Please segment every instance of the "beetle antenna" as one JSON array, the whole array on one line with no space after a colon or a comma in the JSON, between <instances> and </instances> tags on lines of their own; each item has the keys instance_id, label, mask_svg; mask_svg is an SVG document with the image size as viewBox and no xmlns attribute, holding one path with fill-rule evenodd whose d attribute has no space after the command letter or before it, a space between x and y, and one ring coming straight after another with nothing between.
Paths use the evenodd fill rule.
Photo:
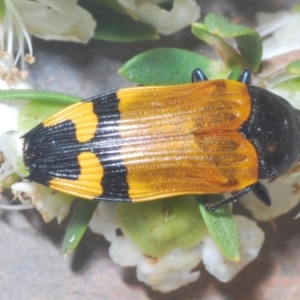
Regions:
<instances>
[{"instance_id":1,"label":"beetle antenna","mask_svg":"<svg viewBox=\"0 0 300 300\"><path fill-rule=\"evenodd\" d=\"M202 70L198 68L198 69L193 70L191 78L191 81L192 83L197 82L204 81L208 80L206 76Z\"/></svg>"},{"instance_id":2,"label":"beetle antenna","mask_svg":"<svg viewBox=\"0 0 300 300\"><path fill-rule=\"evenodd\" d=\"M241 82L247 85L249 85L251 81L251 71L247 69L245 69L241 74L239 80Z\"/></svg>"}]
</instances>

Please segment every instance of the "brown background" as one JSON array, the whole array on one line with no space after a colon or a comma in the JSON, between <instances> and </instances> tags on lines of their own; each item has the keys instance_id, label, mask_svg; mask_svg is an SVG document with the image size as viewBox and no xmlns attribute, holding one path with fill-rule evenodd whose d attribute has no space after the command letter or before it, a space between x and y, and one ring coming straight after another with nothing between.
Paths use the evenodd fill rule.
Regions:
<instances>
[{"instance_id":1,"label":"brown background","mask_svg":"<svg viewBox=\"0 0 300 300\"><path fill-rule=\"evenodd\" d=\"M137 281L134 268L123 269L113 263L108 256L108 244L103 237L88 232L77 251L68 258L64 258L61 251L61 244L66 222L59 226L56 221L45 225L37 211L15 212L0 212L1 241L0 246L0 300L47 299L91 299L158 300L225 299L296 299L300 297L300 220L292 220L300 210L299 206L291 212L275 220L275 227L269 223L259 224L266 233L266 239L259 257L249 265L229 283L225 284L219 282L205 271L201 263L199 268L203 271L198 281L171 293L163 294L154 291ZM112 89L130 85L117 74L117 70L130 58L136 54L152 48L173 46L198 52L206 51L207 47L191 35L188 29L173 36L165 38L159 41L127 44L120 44L95 41L90 42L88 47L71 43L46 42L34 39L34 53L37 62L30 68L30 81L34 87L70 93L84 97L88 97ZM255 24L253 16L256 11L266 11L271 12L290 7L295 1L242 1L206 1L200 1L203 15L208 12L215 12L240 21L246 24ZM247 214L238 203L234 210Z\"/></svg>"}]
</instances>

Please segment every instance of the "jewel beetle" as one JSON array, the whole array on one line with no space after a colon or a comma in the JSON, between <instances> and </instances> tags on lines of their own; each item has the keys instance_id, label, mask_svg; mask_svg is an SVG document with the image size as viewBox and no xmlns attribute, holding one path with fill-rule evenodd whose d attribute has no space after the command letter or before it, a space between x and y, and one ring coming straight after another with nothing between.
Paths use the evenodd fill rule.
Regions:
<instances>
[{"instance_id":1,"label":"jewel beetle","mask_svg":"<svg viewBox=\"0 0 300 300\"><path fill-rule=\"evenodd\" d=\"M246 70L242 73L239 81L224 79L208 80L200 68L192 71L192 83L174 86L141 86L112 91L81 101L66 108L52 116L24 135L23 160L30 173L27 178L56 190L91 200L120 201L130 201L135 202L153 200L183 194L205 194L232 193L231 197L219 203L206 207L212 210L235 200L252 189L258 199L267 205L271 204L270 196L259 180L265 178L273 179L285 172L299 159L300 147L300 112L294 108L284 99L262 88L250 85L251 72Z\"/></svg>"}]
</instances>

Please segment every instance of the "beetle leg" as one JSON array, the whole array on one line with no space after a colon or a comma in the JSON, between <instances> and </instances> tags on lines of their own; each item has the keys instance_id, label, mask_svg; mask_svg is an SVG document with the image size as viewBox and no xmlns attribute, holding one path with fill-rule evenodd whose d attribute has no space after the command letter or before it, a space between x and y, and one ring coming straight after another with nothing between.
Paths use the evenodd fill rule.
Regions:
<instances>
[{"instance_id":1,"label":"beetle leg","mask_svg":"<svg viewBox=\"0 0 300 300\"><path fill-rule=\"evenodd\" d=\"M198 68L198 69L193 70L191 78L191 82L193 83L195 82L204 81L208 80L206 76L202 70Z\"/></svg>"},{"instance_id":2,"label":"beetle leg","mask_svg":"<svg viewBox=\"0 0 300 300\"><path fill-rule=\"evenodd\" d=\"M253 187L253 185L251 185L246 188L235 193L230 197L226 199L211 205L207 204L205 204L205 208L210 211L214 211L220 208L233 202L235 202L242 196L248 193Z\"/></svg>"},{"instance_id":3,"label":"beetle leg","mask_svg":"<svg viewBox=\"0 0 300 300\"><path fill-rule=\"evenodd\" d=\"M241 82L247 85L249 85L251 80L251 71L246 69L241 73L239 80Z\"/></svg>"},{"instance_id":4,"label":"beetle leg","mask_svg":"<svg viewBox=\"0 0 300 300\"><path fill-rule=\"evenodd\" d=\"M257 199L261 202L267 206L270 206L272 203L272 201L267 188L262 184L259 181L252 186L252 190Z\"/></svg>"}]
</instances>

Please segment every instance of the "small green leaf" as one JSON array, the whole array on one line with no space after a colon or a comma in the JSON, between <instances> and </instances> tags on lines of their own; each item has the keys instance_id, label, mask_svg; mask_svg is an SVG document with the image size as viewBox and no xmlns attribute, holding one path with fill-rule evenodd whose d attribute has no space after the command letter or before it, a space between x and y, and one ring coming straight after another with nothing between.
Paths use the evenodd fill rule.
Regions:
<instances>
[{"instance_id":1,"label":"small green leaf","mask_svg":"<svg viewBox=\"0 0 300 300\"><path fill-rule=\"evenodd\" d=\"M36 90L30 89L20 90L0 90L0 100L2 101L13 100L31 100L41 102L45 102L57 104L68 105L73 104L81 100L79 97L67 94L65 94L57 92L41 90Z\"/></svg>"},{"instance_id":2,"label":"small green leaf","mask_svg":"<svg viewBox=\"0 0 300 300\"><path fill-rule=\"evenodd\" d=\"M219 249L224 256L229 259L236 262L240 261L240 252L238 232L234 218L229 206L222 207L213 212L207 210L204 205L203 196L195 196L198 200L199 204L199 208L205 223L212 238ZM210 195L209 198L213 203L218 202L224 199L223 195Z\"/></svg>"},{"instance_id":3,"label":"small green leaf","mask_svg":"<svg viewBox=\"0 0 300 300\"><path fill-rule=\"evenodd\" d=\"M10 188L12 184L13 184L19 180L20 178L20 177L17 173L13 173L11 174L5 178L4 177L0 183L3 188Z\"/></svg>"},{"instance_id":4,"label":"small green leaf","mask_svg":"<svg viewBox=\"0 0 300 300\"><path fill-rule=\"evenodd\" d=\"M44 120L46 118L59 111L67 106L78 102L81 98L65 94L55 92L36 90L7 90L3 91L0 91L0 100L32 100L26 103L25 103L21 110L19 115L18 130L19 134L22 135Z\"/></svg>"},{"instance_id":5,"label":"small green leaf","mask_svg":"<svg viewBox=\"0 0 300 300\"><path fill-rule=\"evenodd\" d=\"M300 75L300 60L296 60L290 63L286 66L286 71L288 74L295 75Z\"/></svg>"},{"instance_id":6,"label":"small green leaf","mask_svg":"<svg viewBox=\"0 0 300 300\"><path fill-rule=\"evenodd\" d=\"M297 78L294 78L287 80L283 82L281 82L275 85L274 88L276 88L284 90L291 92L299 92L300 90L300 77L295 77Z\"/></svg>"},{"instance_id":7,"label":"small green leaf","mask_svg":"<svg viewBox=\"0 0 300 300\"><path fill-rule=\"evenodd\" d=\"M67 106L75 103L83 99L76 96L55 92L50 91L36 90L27 89L25 90L0 90L0 101L22 100L31 101L25 104L20 113L19 118L18 131L22 134L26 132L42 121L47 117Z\"/></svg>"},{"instance_id":8,"label":"small green leaf","mask_svg":"<svg viewBox=\"0 0 300 300\"><path fill-rule=\"evenodd\" d=\"M224 68L223 64L219 62L211 60L203 56L184 50L172 48L163 48L159 49L155 49L147 51L134 57L125 63L119 71L120 74L126 79L137 84L150 85L172 85L186 83L191 83L191 74L194 69L199 68L203 70L207 77L211 79L217 77L226 77L228 73Z\"/></svg>"},{"instance_id":9,"label":"small green leaf","mask_svg":"<svg viewBox=\"0 0 300 300\"><path fill-rule=\"evenodd\" d=\"M232 68L230 74L228 75L228 79L230 79L235 81L239 81L242 71L240 67L235 67L237 68Z\"/></svg>"},{"instance_id":10,"label":"small green leaf","mask_svg":"<svg viewBox=\"0 0 300 300\"><path fill-rule=\"evenodd\" d=\"M95 32L94 38L101 40L117 42L131 42L147 40L155 40L159 39L159 35L154 27L150 25L134 20L128 16L122 15L120 14L102 11L98 11L95 17L97 22L97 26Z\"/></svg>"},{"instance_id":11,"label":"small green leaf","mask_svg":"<svg viewBox=\"0 0 300 300\"><path fill-rule=\"evenodd\" d=\"M65 255L69 254L76 249L86 230L95 210L96 210L97 206L100 203L95 201L80 200L77 205L75 210L68 224L64 238L63 243L62 250Z\"/></svg>"},{"instance_id":12,"label":"small green leaf","mask_svg":"<svg viewBox=\"0 0 300 300\"><path fill-rule=\"evenodd\" d=\"M155 257L161 256L177 248L184 249L190 248L198 244L207 234L207 230L202 218L197 207L197 202L193 196L180 196L167 199L138 203L119 203L117 206L117 218L121 228L125 235L129 237L141 250L145 254Z\"/></svg>"},{"instance_id":13,"label":"small green leaf","mask_svg":"<svg viewBox=\"0 0 300 300\"><path fill-rule=\"evenodd\" d=\"M248 67L255 72L257 71L260 65L261 60L262 56L262 40L258 33L254 29L244 26L233 24L227 19L223 17L216 14L211 13L206 16L204 23L209 31L210 32L222 38L234 38L236 41L239 50L247 64Z\"/></svg>"},{"instance_id":14,"label":"small green leaf","mask_svg":"<svg viewBox=\"0 0 300 300\"><path fill-rule=\"evenodd\" d=\"M6 5L4 0L0 0L0 23L2 23L4 18L6 14ZM2 24L0 25L1 27L2 25Z\"/></svg>"},{"instance_id":15,"label":"small green leaf","mask_svg":"<svg viewBox=\"0 0 300 300\"><path fill-rule=\"evenodd\" d=\"M119 13L123 13L126 14L126 10L124 8L118 1L119 0L90 0L90 1L95 3L109 8L110 9Z\"/></svg>"},{"instance_id":16,"label":"small green leaf","mask_svg":"<svg viewBox=\"0 0 300 300\"><path fill-rule=\"evenodd\" d=\"M43 121L48 117L56 113L66 107L66 105L61 105L61 104L45 102L44 103L40 102L30 101L24 105L21 110L19 114L18 131L20 135L21 136L37 125Z\"/></svg>"},{"instance_id":17,"label":"small green leaf","mask_svg":"<svg viewBox=\"0 0 300 300\"><path fill-rule=\"evenodd\" d=\"M200 23L192 23L192 32L195 36L204 41L214 48L214 49L218 54L222 60L229 69L238 69L242 70L245 64L240 54L224 41L222 38L215 34L212 34L204 24Z\"/></svg>"}]
</instances>

